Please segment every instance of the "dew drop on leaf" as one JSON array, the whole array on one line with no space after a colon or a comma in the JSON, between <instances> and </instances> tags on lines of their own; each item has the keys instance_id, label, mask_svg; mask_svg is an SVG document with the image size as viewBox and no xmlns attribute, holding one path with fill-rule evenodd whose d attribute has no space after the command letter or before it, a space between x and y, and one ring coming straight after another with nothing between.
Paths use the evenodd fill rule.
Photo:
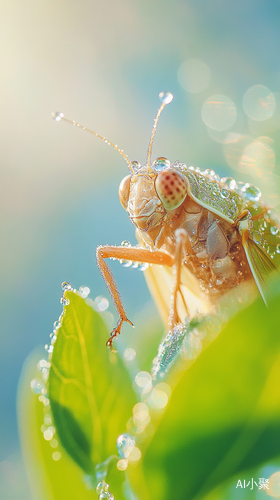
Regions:
<instances>
[{"instance_id":1,"label":"dew drop on leaf","mask_svg":"<svg viewBox=\"0 0 280 500\"><path fill-rule=\"evenodd\" d=\"M135 445L135 441L133 437L129 434L125 433L120 435L117 440L117 447L119 454L122 458L128 458L133 449Z\"/></svg>"}]
</instances>

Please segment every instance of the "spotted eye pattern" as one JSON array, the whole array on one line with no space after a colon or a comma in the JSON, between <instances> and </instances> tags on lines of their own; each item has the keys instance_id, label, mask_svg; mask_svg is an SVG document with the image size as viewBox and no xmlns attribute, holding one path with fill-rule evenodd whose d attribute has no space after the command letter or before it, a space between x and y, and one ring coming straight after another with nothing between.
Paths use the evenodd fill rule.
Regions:
<instances>
[{"instance_id":1,"label":"spotted eye pattern","mask_svg":"<svg viewBox=\"0 0 280 500\"><path fill-rule=\"evenodd\" d=\"M166 210L172 210L178 207L182 204L186 197L187 193L187 183L184 177L179 173L170 169L160 172L156 179L155 183L155 187L157 194Z\"/></svg>"}]
</instances>

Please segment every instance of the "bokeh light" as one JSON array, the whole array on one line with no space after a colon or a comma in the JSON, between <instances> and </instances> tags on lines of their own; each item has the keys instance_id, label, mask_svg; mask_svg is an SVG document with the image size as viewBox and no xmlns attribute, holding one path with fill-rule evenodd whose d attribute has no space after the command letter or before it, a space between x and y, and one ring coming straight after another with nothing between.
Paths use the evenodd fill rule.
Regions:
<instances>
[{"instance_id":1,"label":"bokeh light","mask_svg":"<svg viewBox=\"0 0 280 500\"><path fill-rule=\"evenodd\" d=\"M262 121L266 120L272 116L275 111L276 107L276 102L273 94L270 89L262 85L255 85L248 89L243 98L243 106L244 110L248 117L254 120L258 121Z\"/></svg>"},{"instance_id":2,"label":"bokeh light","mask_svg":"<svg viewBox=\"0 0 280 500\"><path fill-rule=\"evenodd\" d=\"M204 91L208 86L210 81L211 75L210 69L208 65L202 61L195 59L189 59L184 62L180 65L178 72L178 78L179 82L184 89L188 92L193 93L198 93Z\"/></svg>"},{"instance_id":3,"label":"bokeh light","mask_svg":"<svg viewBox=\"0 0 280 500\"><path fill-rule=\"evenodd\" d=\"M234 102L228 97L224 95L219 94L209 97L204 103L202 109L202 118L205 124L210 128L217 131L222 131L227 130L232 127L236 120L237 114L236 108Z\"/></svg>"}]
</instances>

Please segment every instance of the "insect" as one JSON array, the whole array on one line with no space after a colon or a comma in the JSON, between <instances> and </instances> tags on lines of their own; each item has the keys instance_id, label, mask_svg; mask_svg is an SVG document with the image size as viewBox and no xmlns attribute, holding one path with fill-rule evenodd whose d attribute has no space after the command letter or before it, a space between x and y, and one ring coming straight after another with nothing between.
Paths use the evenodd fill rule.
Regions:
<instances>
[{"instance_id":1,"label":"insect","mask_svg":"<svg viewBox=\"0 0 280 500\"><path fill-rule=\"evenodd\" d=\"M168 318L168 323L171 330L178 324L183 323L186 316L191 318L199 312L207 315L227 292L238 287L245 282L255 284L266 304L267 290L273 271L280 271L280 227L276 213L267 207L261 199L261 191L251 184L236 182L231 178L219 178L212 169L204 171L177 161L173 163L161 156L151 163L152 148L159 117L164 107L172 101L173 95L169 92L159 93L161 104L155 119L149 144L146 164L142 165L138 162L129 160L122 150L102 136L65 118L62 113L56 113L54 117L58 121L62 119L93 134L112 146L126 159L130 173L121 182L119 188L120 201L136 229L137 246L99 246L96 251L97 264L109 290L119 315L119 320L106 345L113 350L113 341L121 331L124 321L132 324L127 316L112 272L105 259L111 258L149 264L144 274L149 287L164 318Z\"/></svg>"}]
</instances>

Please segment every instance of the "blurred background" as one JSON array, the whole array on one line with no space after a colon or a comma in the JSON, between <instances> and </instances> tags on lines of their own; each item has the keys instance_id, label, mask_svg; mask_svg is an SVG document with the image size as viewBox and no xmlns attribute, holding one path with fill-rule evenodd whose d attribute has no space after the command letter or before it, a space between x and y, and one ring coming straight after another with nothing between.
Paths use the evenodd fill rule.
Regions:
<instances>
[{"instance_id":1,"label":"blurred background","mask_svg":"<svg viewBox=\"0 0 280 500\"><path fill-rule=\"evenodd\" d=\"M30 493L20 452L16 418L16 391L23 363L32 350L47 343L54 322L60 314L60 283L66 279L75 287L89 285L92 298L101 295L110 298L95 263L95 249L98 244L120 244L124 239L135 243L134 230L118 199L118 184L127 173L127 165L120 155L97 139L75 128L51 119L51 111L60 111L119 145L131 159L144 163L153 121L159 104L158 95L163 89L174 93L174 101L165 110L160 120L152 157L161 156L217 171L220 175L226 175L264 187L272 178L274 187L279 181L271 175L279 171L280 87L279 31L280 7L278 0L238 0L234 2L217 0L172 0L64 1L4 0L1 4L1 94L1 249L0 448L0 499L30 499ZM125 269L116 263L114 270L126 308L132 320L150 299L143 274L137 270Z\"/></svg>"}]
</instances>

